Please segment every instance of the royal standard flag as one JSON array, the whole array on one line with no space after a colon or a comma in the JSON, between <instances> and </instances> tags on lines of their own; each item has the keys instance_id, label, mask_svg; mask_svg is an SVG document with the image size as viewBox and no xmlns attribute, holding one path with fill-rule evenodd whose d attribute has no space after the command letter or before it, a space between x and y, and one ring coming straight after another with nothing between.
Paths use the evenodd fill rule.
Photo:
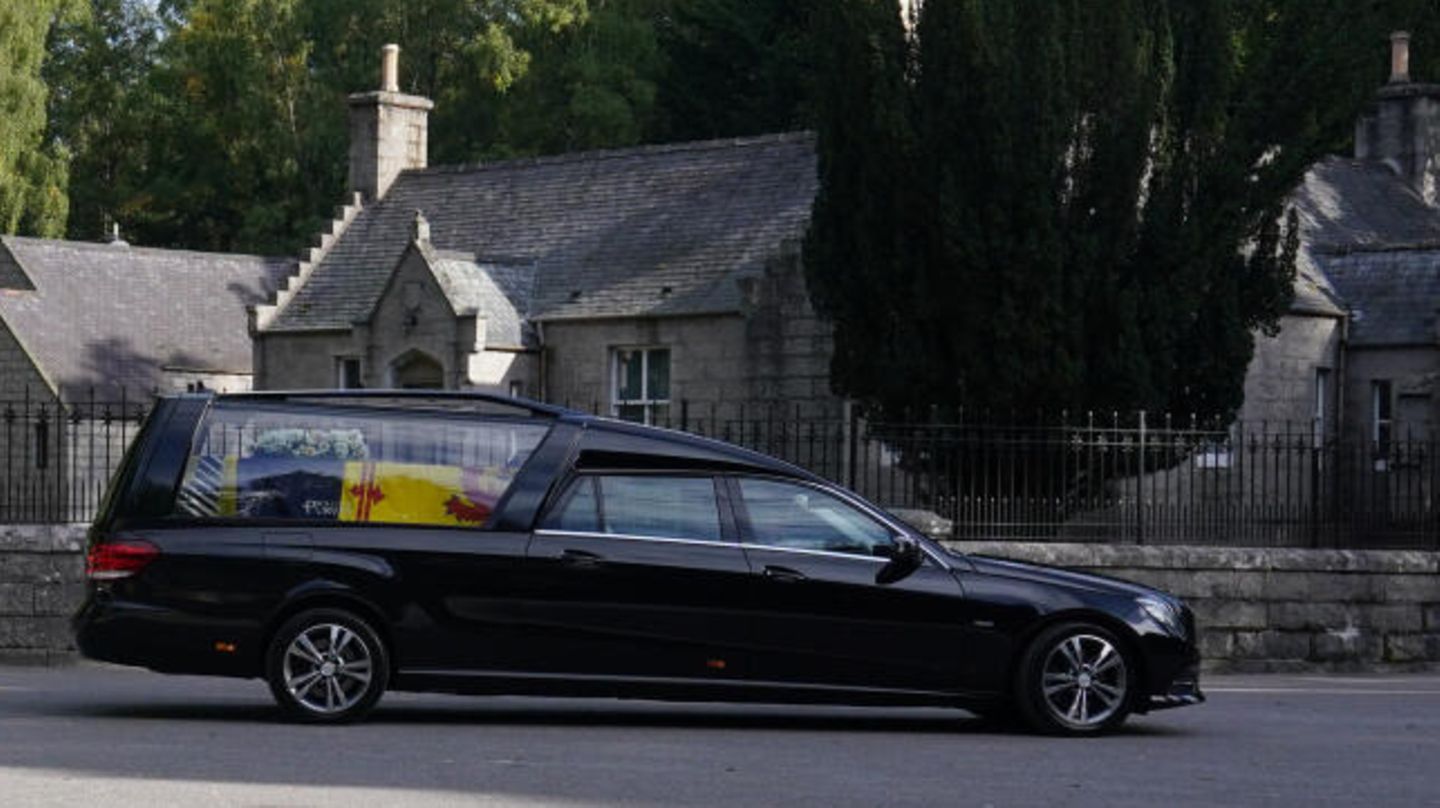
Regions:
<instances>
[{"instance_id":1,"label":"royal standard flag","mask_svg":"<svg viewBox=\"0 0 1440 808\"><path fill-rule=\"evenodd\" d=\"M339 520L349 522L372 522L477 527L484 525L511 479L500 467L479 468L387 462L352 461L345 464Z\"/></svg>"}]
</instances>

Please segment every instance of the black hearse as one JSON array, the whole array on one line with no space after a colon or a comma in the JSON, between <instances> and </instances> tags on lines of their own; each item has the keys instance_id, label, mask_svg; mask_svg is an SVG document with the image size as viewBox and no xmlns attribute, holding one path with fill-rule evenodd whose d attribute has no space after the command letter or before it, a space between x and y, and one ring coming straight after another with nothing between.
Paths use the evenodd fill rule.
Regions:
<instances>
[{"instance_id":1,"label":"black hearse","mask_svg":"<svg viewBox=\"0 0 1440 808\"><path fill-rule=\"evenodd\" d=\"M1163 592L1106 578L950 552L860 498L789 464L716 441L577 413L527 401L473 393L344 392L173 396L161 398L118 472L88 539L88 597L73 621L80 650L90 658L172 672L265 678L285 713L302 721L335 722L361 718L388 689L728 701L954 705L984 714L1012 714L1049 733L1092 734L1118 726L1130 713L1200 702L1195 628L1189 609Z\"/></svg>"}]
</instances>

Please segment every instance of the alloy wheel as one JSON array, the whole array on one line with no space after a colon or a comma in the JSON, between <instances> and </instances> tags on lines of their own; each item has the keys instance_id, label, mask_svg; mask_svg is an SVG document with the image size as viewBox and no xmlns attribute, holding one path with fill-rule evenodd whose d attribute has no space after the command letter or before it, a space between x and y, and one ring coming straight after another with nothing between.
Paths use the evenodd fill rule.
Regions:
<instances>
[{"instance_id":1,"label":"alloy wheel","mask_svg":"<svg viewBox=\"0 0 1440 808\"><path fill-rule=\"evenodd\" d=\"M1075 633L1064 637L1051 648L1044 661L1040 680L1043 704L1054 720L1067 727L1084 730L1102 726L1126 705L1128 673L1123 655L1109 639L1089 633Z\"/></svg>"},{"instance_id":2,"label":"alloy wheel","mask_svg":"<svg viewBox=\"0 0 1440 808\"><path fill-rule=\"evenodd\" d=\"M319 714L337 714L352 708L367 695L374 675L374 653L365 639L358 632L338 623L318 623L298 632L285 650L281 668L285 689L299 706Z\"/></svg>"}]
</instances>

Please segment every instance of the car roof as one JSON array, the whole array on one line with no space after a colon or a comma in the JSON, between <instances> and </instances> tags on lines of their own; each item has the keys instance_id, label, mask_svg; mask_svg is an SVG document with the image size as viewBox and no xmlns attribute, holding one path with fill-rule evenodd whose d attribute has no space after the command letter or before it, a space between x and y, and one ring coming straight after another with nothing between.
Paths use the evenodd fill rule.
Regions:
<instances>
[{"instance_id":1,"label":"car roof","mask_svg":"<svg viewBox=\"0 0 1440 808\"><path fill-rule=\"evenodd\" d=\"M474 391L393 390L313 390L172 394L168 398L198 397L220 401L293 402L311 404L339 404L350 400L365 405L425 409L427 404L440 409L451 409L469 404L484 404L515 410L532 417L573 423L585 430L576 464L591 468L666 468L691 467L759 472L823 483L823 479L793 464L719 440L682 431L618 420L519 397Z\"/></svg>"}]
</instances>

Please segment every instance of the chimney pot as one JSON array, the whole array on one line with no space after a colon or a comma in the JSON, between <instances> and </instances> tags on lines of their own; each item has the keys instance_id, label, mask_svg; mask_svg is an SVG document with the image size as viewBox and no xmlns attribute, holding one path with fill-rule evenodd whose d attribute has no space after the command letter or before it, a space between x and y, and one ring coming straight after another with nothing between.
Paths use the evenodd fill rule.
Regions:
<instances>
[{"instance_id":1,"label":"chimney pot","mask_svg":"<svg viewBox=\"0 0 1440 808\"><path fill-rule=\"evenodd\" d=\"M382 46L382 63L381 90L387 92L399 92L398 71L399 45L394 43Z\"/></svg>"},{"instance_id":2,"label":"chimney pot","mask_svg":"<svg viewBox=\"0 0 1440 808\"><path fill-rule=\"evenodd\" d=\"M1391 34L1390 38L1391 42L1392 70L1389 83L1410 83L1409 64L1409 49L1411 36L1409 32L1397 31Z\"/></svg>"}]
</instances>

